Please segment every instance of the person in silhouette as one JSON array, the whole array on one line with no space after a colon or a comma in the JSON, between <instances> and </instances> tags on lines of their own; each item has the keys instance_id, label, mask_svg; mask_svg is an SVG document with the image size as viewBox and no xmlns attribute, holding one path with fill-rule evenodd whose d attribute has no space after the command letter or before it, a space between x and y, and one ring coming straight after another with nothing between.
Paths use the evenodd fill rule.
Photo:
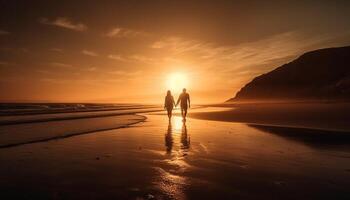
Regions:
<instances>
[{"instance_id":1,"label":"person in silhouette","mask_svg":"<svg viewBox=\"0 0 350 200\"><path fill-rule=\"evenodd\" d=\"M190 97L188 93L186 92L186 88L183 88L183 92L180 95L177 101L176 106L180 103L181 112L182 118L183 116L183 121L187 120L186 119L187 111L188 108L190 108Z\"/></svg>"},{"instance_id":2,"label":"person in silhouette","mask_svg":"<svg viewBox=\"0 0 350 200\"><path fill-rule=\"evenodd\" d=\"M166 98L165 96L164 109L168 110L167 111L167 114L170 122L172 115L172 111L175 105L175 102L170 90L168 90L167 93Z\"/></svg>"}]
</instances>

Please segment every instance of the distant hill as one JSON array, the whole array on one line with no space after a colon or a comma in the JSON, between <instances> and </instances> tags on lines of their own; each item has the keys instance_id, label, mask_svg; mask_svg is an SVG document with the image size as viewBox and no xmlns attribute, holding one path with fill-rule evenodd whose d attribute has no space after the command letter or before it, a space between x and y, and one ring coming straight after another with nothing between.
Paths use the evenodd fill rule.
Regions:
<instances>
[{"instance_id":1,"label":"distant hill","mask_svg":"<svg viewBox=\"0 0 350 200\"><path fill-rule=\"evenodd\" d=\"M347 47L331 48L317 50L305 53L294 61L283 65L270 72L257 77L243 87L236 95L237 96L227 101L256 100L299 100L303 99L322 100L335 100L339 99L344 100L350 100L350 46Z\"/></svg>"}]
</instances>

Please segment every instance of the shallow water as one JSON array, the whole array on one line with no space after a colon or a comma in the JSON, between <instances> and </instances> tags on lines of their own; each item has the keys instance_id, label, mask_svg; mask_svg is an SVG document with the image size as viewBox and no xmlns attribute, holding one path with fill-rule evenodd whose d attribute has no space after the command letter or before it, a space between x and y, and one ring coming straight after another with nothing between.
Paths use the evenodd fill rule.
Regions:
<instances>
[{"instance_id":1,"label":"shallow water","mask_svg":"<svg viewBox=\"0 0 350 200\"><path fill-rule=\"evenodd\" d=\"M51 198L82 199L108 198L131 199L224 199L242 198L247 199L349 199L350 171L350 144L318 145L293 139L254 128L241 123L220 122L190 119L184 124L179 117L174 117L170 125L164 115L147 115L148 119L144 122L128 128L99 132L51 141L0 149L0 187L3 196L43 199Z\"/></svg>"},{"instance_id":2,"label":"shallow water","mask_svg":"<svg viewBox=\"0 0 350 200\"><path fill-rule=\"evenodd\" d=\"M69 120L59 120L42 122L34 123L23 123L8 125L0 125L0 148L24 144L50 140L60 138L76 135L83 134L92 133L98 131L114 129L127 126L145 120L145 116L135 115L120 115L116 116L101 117L89 118L84 118Z\"/></svg>"},{"instance_id":3,"label":"shallow water","mask_svg":"<svg viewBox=\"0 0 350 200\"><path fill-rule=\"evenodd\" d=\"M77 119L88 118L92 118L103 117L133 114L140 113L146 113L158 111L163 110L158 107L151 108L143 107L138 108L120 108L112 110L106 111L105 110L99 111L80 111L65 113L56 113L36 114L16 115L12 115L0 116L0 125L9 125L27 123L33 123L53 121L72 120Z\"/></svg>"}]
</instances>

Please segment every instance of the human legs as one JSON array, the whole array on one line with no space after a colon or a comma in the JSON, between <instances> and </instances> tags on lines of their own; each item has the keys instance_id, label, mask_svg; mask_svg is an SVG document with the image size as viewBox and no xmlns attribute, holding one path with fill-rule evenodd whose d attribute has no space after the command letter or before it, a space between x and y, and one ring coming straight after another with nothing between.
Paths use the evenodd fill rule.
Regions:
<instances>
[{"instance_id":1,"label":"human legs","mask_svg":"<svg viewBox=\"0 0 350 200\"><path fill-rule=\"evenodd\" d=\"M181 109L181 114L184 119L186 118L187 112L187 106L182 106Z\"/></svg>"},{"instance_id":2,"label":"human legs","mask_svg":"<svg viewBox=\"0 0 350 200\"><path fill-rule=\"evenodd\" d=\"M187 107L186 107L182 110L184 110L184 118L186 118L187 114Z\"/></svg>"},{"instance_id":3,"label":"human legs","mask_svg":"<svg viewBox=\"0 0 350 200\"><path fill-rule=\"evenodd\" d=\"M172 115L172 109L167 109L167 112L169 120L171 119Z\"/></svg>"}]
</instances>

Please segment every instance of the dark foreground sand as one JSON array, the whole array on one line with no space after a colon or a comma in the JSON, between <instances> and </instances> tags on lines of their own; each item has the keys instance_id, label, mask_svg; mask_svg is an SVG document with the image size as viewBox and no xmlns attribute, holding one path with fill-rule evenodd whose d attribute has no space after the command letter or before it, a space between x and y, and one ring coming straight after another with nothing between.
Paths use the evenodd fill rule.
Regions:
<instances>
[{"instance_id":1,"label":"dark foreground sand","mask_svg":"<svg viewBox=\"0 0 350 200\"><path fill-rule=\"evenodd\" d=\"M189 119L183 124L180 117L174 117L170 125L164 115L147 115L147 120L127 128L98 132L61 139L0 149L0 199L20 198L25 199L350 199L350 143L346 141L336 143L314 140L303 140L283 135L291 129L270 130L239 123Z\"/></svg>"}]
</instances>

